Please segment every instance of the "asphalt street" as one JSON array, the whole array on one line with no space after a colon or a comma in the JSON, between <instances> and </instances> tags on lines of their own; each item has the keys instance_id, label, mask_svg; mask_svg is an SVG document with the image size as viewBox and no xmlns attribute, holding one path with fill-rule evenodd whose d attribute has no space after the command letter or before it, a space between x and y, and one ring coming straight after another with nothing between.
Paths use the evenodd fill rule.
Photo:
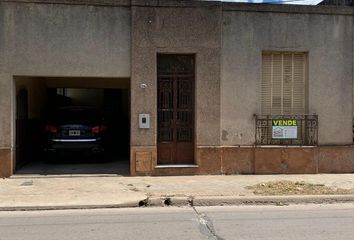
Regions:
<instances>
[{"instance_id":1,"label":"asphalt street","mask_svg":"<svg viewBox=\"0 0 354 240\"><path fill-rule=\"evenodd\" d=\"M204 239L263 239L281 240L286 239L303 240L301 239L322 240L332 239L339 240L354 239L354 204L329 204L325 205L303 205L281 206L232 206L210 207L179 207L108 209L82 210L34 211L0 212L0 240L47 240L56 239L65 240L128 239L189 239L193 240Z\"/></svg>"}]
</instances>

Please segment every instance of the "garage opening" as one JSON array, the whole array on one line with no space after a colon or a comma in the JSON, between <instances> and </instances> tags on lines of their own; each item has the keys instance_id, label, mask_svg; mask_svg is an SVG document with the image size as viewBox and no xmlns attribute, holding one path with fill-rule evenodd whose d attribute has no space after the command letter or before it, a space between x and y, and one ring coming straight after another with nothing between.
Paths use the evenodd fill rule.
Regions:
<instances>
[{"instance_id":1,"label":"garage opening","mask_svg":"<svg viewBox=\"0 0 354 240\"><path fill-rule=\"evenodd\" d=\"M122 78L79 78L57 77L15 77L16 95L16 118L15 131L16 135L15 144L16 148L14 162L15 174L48 175L98 174L129 175L130 161L129 157L130 149L130 79Z\"/></svg>"}]
</instances>

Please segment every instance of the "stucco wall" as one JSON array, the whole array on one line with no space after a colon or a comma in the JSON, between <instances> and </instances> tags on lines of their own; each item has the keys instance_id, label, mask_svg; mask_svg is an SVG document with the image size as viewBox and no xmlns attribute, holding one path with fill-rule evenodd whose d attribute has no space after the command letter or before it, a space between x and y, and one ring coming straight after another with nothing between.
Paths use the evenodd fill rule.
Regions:
<instances>
[{"instance_id":1,"label":"stucco wall","mask_svg":"<svg viewBox=\"0 0 354 240\"><path fill-rule=\"evenodd\" d=\"M16 75L68 76L130 77L130 8L122 6L105 6L58 4L18 3L0 2L0 71Z\"/></svg>"},{"instance_id":2,"label":"stucco wall","mask_svg":"<svg viewBox=\"0 0 354 240\"><path fill-rule=\"evenodd\" d=\"M195 105L196 163L213 171L217 168L214 157L223 151L217 146L253 145L255 140L255 125L253 114L260 114L261 56L262 50L289 51L307 51L309 59L309 113L319 114L319 144L324 145L340 145L352 143L353 91L353 8L256 5L213 2L167 0L163 1L127 0L38 0L33 3L29 0L0 1L0 147L1 153L0 166L11 165L10 157L13 140L15 99L14 76L45 77L59 77L45 82L50 86L65 84L61 77L68 77L67 81L78 77L92 88L97 85L92 81L85 81L90 77L99 77L103 85L103 77L125 80L118 84L129 89L127 78L131 77L131 134L132 156L140 151L150 156L149 162L156 162L156 77L156 53L187 53L196 55L195 94ZM151 113L151 129L138 129L138 113ZM11 175L10 166L0 176ZM142 83L148 84L146 89L139 88ZM80 87L77 80L73 85ZM104 80L110 86L116 85ZM135 168L134 162L130 167Z\"/></svg>"},{"instance_id":3,"label":"stucco wall","mask_svg":"<svg viewBox=\"0 0 354 240\"><path fill-rule=\"evenodd\" d=\"M11 108L13 102L13 98L12 93L13 90L11 82L12 78L10 75L2 74L0 72L0 149L10 149L11 145L12 135L12 130L11 132L12 126L12 120L13 120Z\"/></svg>"},{"instance_id":4,"label":"stucco wall","mask_svg":"<svg viewBox=\"0 0 354 240\"><path fill-rule=\"evenodd\" d=\"M181 53L196 54L196 73L195 80L196 84L195 103L196 112L195 113L196 145L220 145L220 66L221 32L221 8L213 6L195 8L187 4L183 7L164 6L162 2L158 7L132 7L132 73L131 98L132 102L131 121L131 146L156 146L156 114L156 104L157 100L156 91L157 76L156 71L156 59L157 53ZM151 117L151 129L138 129L138 113L149 113ZM146 89L139 88L142 83L148 84ZM142 1L132 1L137 4Z\"/></svg>"},{"instance_id":5,"label":"stucco wall","mask_svg":"<svg viewBox=\"0 0 354 240\"><path fill-rule=\"evenodd\" d=\"M262 50L293 51L308 51L309 63L309 114L315 113L319 115L319 144L351 144L352 140L352 52L352 16L339 15L279 13L269 12L255 12L223 11L223 18L224 23L223 30L221 80L221 117L222 145L244 145L255 144L255 122L252 114L260 114L261 59Z\"/></svg>"}]
</instances>

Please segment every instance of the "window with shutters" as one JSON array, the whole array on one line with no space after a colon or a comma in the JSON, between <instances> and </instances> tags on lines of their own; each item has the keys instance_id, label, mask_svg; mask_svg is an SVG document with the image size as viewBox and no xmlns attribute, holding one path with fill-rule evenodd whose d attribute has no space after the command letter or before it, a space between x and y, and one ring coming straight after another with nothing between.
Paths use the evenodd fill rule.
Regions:
<instances>
[{"instance_id":1,"label":"window with shutters","mask_svg":"<svg viewBox=\"0 0 354 240\"><path fill-rule=\"evenodd\" d=\"M262 52L262 71L261 94L261 115L256 115L256 145L302 145L313 146L318 144L318 116L314 114L308 114L308 57L307 53L299 52ZM276 125L280 123L283 125Z\"/></svg>"},{"instance_id":2,"label":"window with shutters","mask_svg":"<svg viewBox=\"0 0 354 240\"><path fill-rule=\"evenodd\" d=\"M261 97L261 107L263 115L290 115L307 114L307 69L307 53L297 52L262 52L262 74Z\"/></svg>"}]
</instances>

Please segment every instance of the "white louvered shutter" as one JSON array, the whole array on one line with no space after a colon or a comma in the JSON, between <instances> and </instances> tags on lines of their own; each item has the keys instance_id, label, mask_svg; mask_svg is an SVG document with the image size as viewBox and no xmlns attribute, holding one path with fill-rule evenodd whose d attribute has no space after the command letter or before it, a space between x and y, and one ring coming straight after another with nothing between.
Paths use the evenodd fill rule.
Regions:
<instances>
[{"instance_id":1,"label":"white louvered shutter","mask_svg":"<svg viewBox=\"0 0 354 240\"><path fill-rule=\"evenodd\" d=\"M261 107L263 114L269 114L271 113L272 105L272 100L271 102L272 96L272 90L271 92L272 82L272 55L268 54L269 55L263 55L262 62L262 75L261 96Z\"/></svg>"},{"instance_id":2,"label":"white louvered shutter","mask_svg":"<svg viewBox=\"0 0 354 240\"><path fill-rule=\"evenodd\" d=\"M262 54L262 71L261 100L262 114L274 115L306 114L307 98L306 94L307 82L307 57L305 53L274 52Z\"/></svg>"},{"instance_id":3,"label":"white louvered shutter","mask_svg":"<svg viewBox=\"0 0 354 240\"><path fill-rule=\"evenodd\" d=\"M307 102L306 99L307 79L306 81L307 75L307 58L305 54L295 54L293 55L294 61L294 74L293 95L293 113L296 114L302 114L306 113Z\"/></svg>"},{"instance_id":4,"label":"white louvered shutter","mask_svg":"<svg viewBox=\"0 0 354 240\"><path fill-rule=\"evenodd\" d=\"M282 55L280 54L273 54L273 65L271 78L272 96L271 114L275 115L279 115L282 114Z\"/></svg>"}]
</instances>

